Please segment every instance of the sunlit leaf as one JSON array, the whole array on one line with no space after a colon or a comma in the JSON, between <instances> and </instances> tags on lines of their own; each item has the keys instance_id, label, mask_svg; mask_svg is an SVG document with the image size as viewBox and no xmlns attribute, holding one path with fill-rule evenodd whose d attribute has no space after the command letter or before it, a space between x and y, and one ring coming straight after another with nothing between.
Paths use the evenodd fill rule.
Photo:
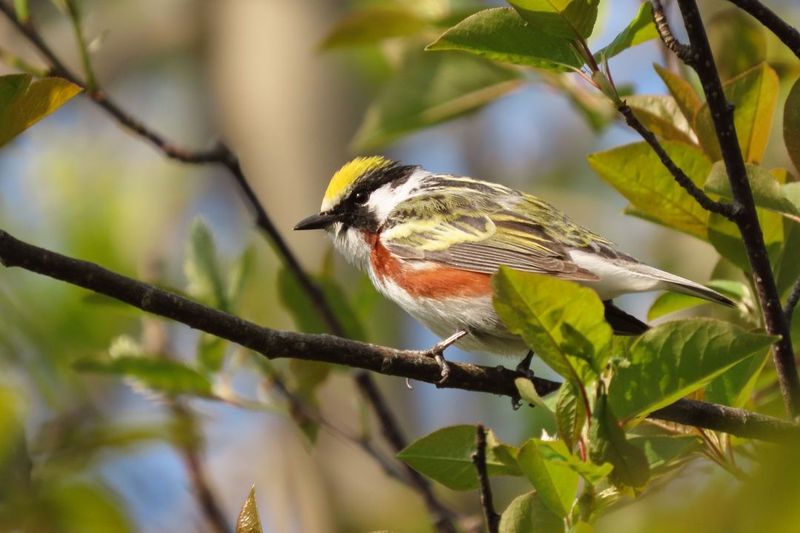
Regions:
<instances>
[{"instance_id":1,"label":"sunlit leaf","mask_svg":"<svg viewBox=\"0 0 800 533\"><path fill-rule=\"evenodd\" d=\"M197 353L197 358L200 365L203 369L209 372L218 372L222 367L224 360L225 353L227 345L227 341L215 336L205 333L201 333L198 340Z\"/></svg>"},{"instance_id":2,"label":"sunlit leaf","mask_svg":"<svg viewBox=\"0 0 800 533\"><path fill-rule=\"evenodd\" d=\"M577 55L568 40L553 37L533 29L512 8L493 8L477 12L448 30L435 41L426 47L426 50L459 50L497 61L561 71L580 68L583 62Z\"/></svg>"},{"instance_id":3,"label":"sunlit leaf","mask_svg":"<svg viewBox=\"0 0 800 533\"><path fill-rule=\"evenodd\" d=\"M746 162L759 163L763 158L771 130L779 86L778 76L772 68L764 62L725 82L723 87L727 100L735 106L734 120L739 144ZM714 162L722 159L714 125L707 104L703 104L695 117L694 128L702 147Z\"/></svg>"},{"instance_id":4,"label":"sunlit leaf","mask_svg":"<svg viewBox=\"0 0 800 533\"><path fill-rule=\"evenodd\" d=\"M245 501L240 510L236 523L236 533L262 533L262 529L255 497L255 486L252 486Z\"/></svg>"},{"instance_id":5,"label":"sunlit leaf","mask_svg":"<svg viewBox=\"0 0 800 533\"><path fill-rule=\"evenodd\" d=\"M644 416L681 398L687 394L702 387L734 365L750 357L771 345L775 339L771 336L748 332L737 326L728 322L704 318L695 318L687 320L675 321L656 326L637 338L630 349L629 363L618 368L610 386L609 401L618 417L623 420Z\"/></svg>"},{"instance_id":6,"label":"sunlit leaf","mask_svg":"<svg viewBox=\"0 0 800 533\"><path fill-rule=\"evenodd\" d=\"M514 382L521 400L527 402L531 405L538 407L552 415L554 414L543 398L537 392L531 380L523 377L519 377L514 379Z\"/></svg>"},{"instance_id":7,"label":"sunlit leaf","mask_svg":"<svg viewBox=\"0 0 800 533\"><path fill-rule=\"evenodd\" d=\"M419 472L454 490L469 490L479 487L475 466L472 462L472 455L476 449L476 428L471 425L458 425L440 429L415 441L399 453L397 457ZM507 475L521 475L515 459L516 452L511 448L500 443L491 431L487 431L486 469L490 476Z\"/></svg>"},{"instance_id":8,"label":"sunlit leaf","mask_svg":"<svg viewBox=\"0 0 800 533\"><path fill-rule=\"evenodd\" d=\"M538 439L531 439L520 448L517 459L520 469L533 485L542 501L552 513L562 517L567 517L577 494L579 475L568 466L559 461L549 461L546 455L541 452L540 448L544 444ZM547 445L555 448L565 455L569 454L567 447L562 441L550 441Z\"/></svg>"},{"instance_id":9,"label":"sunlit leaf","mask_svg":"<svg viewBox=\"0 0 800 533\"><path fill-rule=\"evenodd\" d=\"M649 477L649 467L647 459L643 451L627 441L626 437L603 389L601 388L596 399L590 429L590 456L594 464L611 463L614 467L609 477L614 484L636 487L640 487L644 485Z\"/></svg>"},{"instance_id":10,"label":"sunlit leaf","mask_svg":"<svg viewBox=\"0 0 800 533\"><path fill-rule=\"evenodd\" d=\"M795 204L787 195L785 187L767 170L757 165L748 164L746 167L748 179L754 200L757 206L778 212L790 214L796 217L800 215L800 204ZM731 188L724 162L718 160L713 166L704 187L705 191L728 199L732 198Z\"/></svg>"},{"instance_id":11,"label":"sunlit leaf","mask_svg":"<svg viewBox=\"0 0 800 533\"><path fill-rule=\"evenodd\" d=\"M80 92L81 88L62 78L46 78L33 81L30 74L12 74L0 77L0 146L5 144L22 132L63 105Z\"/></svg>"},{"instance_id":12,"label":"sunlit leaf","mask_svg":"<svg viewBox=\"0 0 800 533\"><path fill-rule=\"evenodd\" d=\"M783 137L789 156L793 163L796 170L800 171L800 78L792 86L784 105L783 128Z\"/></svg>"},{"instance_id":13,"label":"sunlit leaf","mask_svg":"<svg viewBox=\"0 0 800 533\"><path fill-rule=\"evenodd\" d=\"M597 377L604 367L612 335L611 328L605 320L604 307L596 292L571 282L533 273L525 273L501 267L500 271L493 278L495 310L510 331L523 337L526 343L549 366L566 378L576 383L585 383Z\"/></svg>"},{"instance_id":14,"label":"sunlit leaf","mask_svg":"<svg viewBox=\"0 0 800 533\"><path fill-rule=\"evenodd\" d=\"M634 95L624 98L627 103L641 123L661 139L679 141L689 144L694 144L693 136L689 124L680 110L677 103L673 97L664 95Z\"/></svg>"},{"instance_id":15,"label":"sunlit leaf","mask_svg":"<svg viewBox=\"0 0 800 533\"><path fill-rule=\"evenodd\" d=\"M586 38L591 35L597 16L599 0L509 0L509 2L536 31L543 32L553 37L571 40L581 38Z\"/></svg>"},{"instance_id":16,"label":"sunlit leaf","mask_svg":"<svg viewBox=\"0 0 800 533\"><path fill-rule=\"evenodd\" d=\"M607 59L616 55L627 49L657 37L658 35L655 25L653 21L652 8L649 2L642 2L637 13L634 18L614 39L610 44L598 51L595 55L598 59L606 58Z\"/></svg>"},{"instance_id":17,"label":"sunlit leaf","mask_svg":"<svg viewBox=\"0 0 800 533\"><path fill-rule=\"evenodd\" d=\"M369 107L353 141L354 147L359 151L366 151L387 144L401 136L457 117L479 108L518 87L522 82L520 72L467 54L449 53L419 53L410 58L408 63L385 85Z\"/></svg>"},{"instance_id":18,"label":"sunlit leaf","mask_svg":"<svg viewBox=\"0 0 800 533\"><path fill-rule=\"evenodd\" d=\"M714 52L714 58L716 66L722 80L727 80L766 60L767 46L764 27L741 9L732 8L715 13L706 23L706 29L710 43Z\"/></svg>"},{"instance_id":19,"label":"sunlit leaf","mask_svg":"<svg viewBox=\"0 0 800 533\"><path fill-rule=\"evenodd\" d=\"M708 222L708 239L720 255L747 273L750 271L750 265L738 227L726 218L716 214L710 214ZM779 214L769 210L757 208L756 212L763 237L770 259L774 260L781 250L784 239L784 217Z\"/></svg>"},{"instance_id":20,"label":"sunlit leaf","mask_svg":"<svg viewBox=\"0 0 800 533\"><path fill-rule=\"evenodd\" d=\"M410 36L418 33L426 28L427 23L411 10L400 5L390 6L379 6L375 5L353 12L336 23L319 44L319 48L323 50L346 47L373 44L391 38Z\"/></svg>"},{"instance_id":21,"label":"sunlit leaf","mask_svg":"<svg viewBox=\"0 0 800 533\"><path fill-rule=\"evenodd\" d=\"M609 463L596 464L582 460L571 453L565 451L564 443L560 441L548 440L537 440L537 444L538 450L542 455L546 461L571 469L579 475L588 483L593 484L597 484L604 480L612 470L613 466Z\"/></svg>"},{"instance_id":22,"label":"sunlit leaf","mask_svg":"<svg viewBox=\"0 0 800 533\"><path fill-rule=\"evenodd\" d=\"M616 189L632 203L638 213L642 213L650 220L703 239L707 238L708 213L678 184L647 143L639 142L592 154L588 158L589 164L602 178ZM702 186L711 169L711 162L698 148L679 142L665 140L662 144L672 159L698 187Z\"/></svg>"},{"instance_id":23,"label":"sunlit leaf","mask_svg":"<svg viewBox=\"0 0 800 533\"><path fill-rule=\"evenodd\" d=\"M774 261L775 279L780 296L786 296L786 294L800 276L800 261L797 260L797 251L800 250L800 224L788 219L784 219L784 237L781 250ZM796 342L800 342L799 338Z\"/></svg>"},{"instance_id":24,"label":"sunlit leaf","mask_svg":"<svg viewBox=\"0 0 800 533\"><path fill-rule=\"evenodd\" d=\"M0 386L0 467L4 464L7 458L14 450L18 445L24 445L24 431L23 420L24 410L21 398L20 391L16 391L8 386Z\"/></svg>"},{"instance_id":25,"label":"sunlit leaf","mask_svg":"<svg viewBox=\"0 0 800 533\"><path fill-rule=\"evenodd\" d=\"M564 520L559 516L551 512L537 493L533 491L516 497L502 513L499 526L499 533L564 533Z\"/></svg>"},{"instance_id":26,"label":"sunlit leaf","mask_svg":"<svg viewBox=\"0 0 800 533\"><path fill-rule=\"evenodd\" d=\"M703 104L699 96L690 83L671 71L654 63L654 68L661 78L687 121L692 124L694 123L694 118Z\"/></svg>"},{"instance_id":27,"label":"sunlit leaf","mask_svg":"<svg viewBox=\"0 0 800 533\"><path fill-rule=\"evenodd\" d=\"M57 524L57 530L66 533L106 533L110 531L124 533L135 530L129 522L119 500L109 487L82 481L54 481L41 484L42 490L36 505L37 514L45 519L46 527L33 529L45 532Z\"/></svg>"},{"instance_id":28,"label":"sunlit leaf","mask_svg":"<svg viewBox=\"0 0 800 533\"><path fill-rule=\"evenodd\" d=\"M78 371L119 376L133 379L152 390L169 394L190 394L200 396L212 396L212 385L202 374L182 363L161 358L142 356L120 356L109 359L98 359L86 358L76 361L73 366Z\"/></svg>"}]
</instances>

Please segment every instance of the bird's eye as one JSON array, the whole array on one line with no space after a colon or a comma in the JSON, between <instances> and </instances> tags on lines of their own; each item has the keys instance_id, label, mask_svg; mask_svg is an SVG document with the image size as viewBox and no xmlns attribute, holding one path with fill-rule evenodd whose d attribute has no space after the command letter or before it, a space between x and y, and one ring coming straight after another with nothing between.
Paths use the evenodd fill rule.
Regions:
<instances>
[{"instance_id":1,"label":"bird's eye","mask_svg":"<svg viewBox=\"0 0 800 533\"><path fill-rule=\"evenodd\" d=\"M354 201L358 204L362 205L366 204L369 198L369 196L366 192L362 191L358 192L354 195Z\"/></svg>"}]
</instances>

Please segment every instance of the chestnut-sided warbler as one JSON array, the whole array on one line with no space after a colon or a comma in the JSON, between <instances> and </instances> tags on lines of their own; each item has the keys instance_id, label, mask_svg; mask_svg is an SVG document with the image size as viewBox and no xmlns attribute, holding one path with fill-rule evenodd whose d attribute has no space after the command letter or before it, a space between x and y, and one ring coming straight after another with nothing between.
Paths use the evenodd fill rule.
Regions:
<instances>
[{"instance_id":1,"label":"chestnut-sided warbler","mask_svg":"<svg viewBox=\"0 0 800 533\"><path fill-rule=\"evenodd\" d=\"M523 355L527 349L522 339L508 332L493 309L491 277L501 266L553 276L593 288L606 303L606 318L617 334L639 334L647 329L647 325L610 304L612 298L627 293L656 290L681 292L727 305L734 303L715 291L684 278L650 267L615 249L609 241L576 224L552 206L531 195L497 184L455 175L433 173L416 166L406 166L379 156L354 158L334 174L325 193L319 214L305 218L295 226L295 230L324 229L330 234L337 249L351 262L367 273L378 290L442 338L450 336L464 350Z\"/></svg>"}]
</instances>

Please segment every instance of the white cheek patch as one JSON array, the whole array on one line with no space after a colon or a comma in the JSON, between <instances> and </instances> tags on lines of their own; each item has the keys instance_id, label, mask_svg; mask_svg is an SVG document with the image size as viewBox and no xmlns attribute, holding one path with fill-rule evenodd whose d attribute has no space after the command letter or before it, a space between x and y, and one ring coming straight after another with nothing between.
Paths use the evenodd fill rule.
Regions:
<instances>
[{"instance_id":1,"label":"white cheek patch","mask_svg":"<svg viewBox=\"0 0 800 533\"><path fill-rule=\"evenodd\" d=\"M382 225L396 205L414 196L419 190L422 179L427 173L418 169L417 168L405 182L400 185L395 187L390 183L384 185L372 192L368 203L369 209L377 218L379 225Z\"/></svg>"},{"instance_id":2,"label":"white cheek patch","mask_svg":"<svg viewBox=\"0 0 800 533\"><path fill-rule=\"evenodd\" d=\"M328 231L332 239L335 248L352 264L363 271L368 269L371 250L361 231L351 228L344 229L342 222L337 222L332 225Z\"/></svg>"}]
</instances>

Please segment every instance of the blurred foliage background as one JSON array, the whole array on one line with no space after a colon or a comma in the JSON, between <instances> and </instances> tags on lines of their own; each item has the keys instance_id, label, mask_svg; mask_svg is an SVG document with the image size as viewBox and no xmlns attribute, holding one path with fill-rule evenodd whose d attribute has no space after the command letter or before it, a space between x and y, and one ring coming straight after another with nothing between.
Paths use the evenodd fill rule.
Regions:
<instances>
[{"instance_id":1,"label":"blurred foliage background","mask_svg":"<svg viewBox=\"0 0 800 533\"><path fill-rule=\"evenodd\" d=\"M210 531L192 491L197 468L187 458L195 454L230 524L254 483L265 531L367 531L391 525L396 531L424 531L430 527L423 505L412 491L388 476L356 446L323 427L318 434L301 425L269 383L272 370L232 346L213 346L193 332L88 295L84 291L13 269L0 274L0 459L0 529L35 531ZM320 47L336 21L355 7L380 3L297 0L84 0L83 23L98 80L134 115L181 144L204 147L224 136L235 151L263 203L310 271L340 280L369 340L400 347L429 347L436 339L375 294L366 280L330 253L322 235L290 234L292 224L317 209L329 175L366 142L362 122L369 103L391 76L402 39L323 53ZM0 225L20 238L203 298L202 257L211 239L231 297L230 308L248 319L276 328L295 328L290 309L299 299L289 286L272 249L256 231L234 184L220 168L174 163L123 130L89 100L79 97L0 151ZM370 150L433 170L483 177L533 192L644 261L692 279L707 280L717 258L709 244L622 214L626 202L590 172L584 154L639 139L591 101L581 106L563 94L543 74L477 112ZM740 491L732 476L712 462L698 457L639 504L609 515L607 531L654 531L654 517L669 516L697 526L698 516L713 529L752 531L746 524L774 520L773 532L798 521L782 514L718 516L719 501L751 501L772 493L798 496L795 483L771 484L797 479L799 465L791 457ZM543 429L534 409L510 410L509 400L417 384L409 391L399 379L379 378L408 435L415 438L447 424L486 422L502 439L513 442ZM155 395L130 380L76 371L75 363L110 351L159 353L168 359L221 368L212 378L216 399L174 400L167 394ZM345 372L335 371L311 397L327 419L350 432L376 431ZM652 40L611 61L616 82L642 94L665 92L650 63L665 61L659 45ZM68 19L52 2L30 1L39 29L57 52L78 70L80 61ZM626 23L639 4L633 0L604 2L592 46L605 45ZM4 19L0 24L0 48L40 65L39 58ZM765 35L763 52L778 72L797 71L784 48ZM469 514L478 511L477 495L436 488L445 502ZM475 5L464 1L415 0L415 8L445 15ZM521 480L494 480L498 509L522 489ZM726 2L703 2L705 20L730 18ZM626 309L643 317L654 295L623 298ZM765 166L789 166L780 142L765 157ZM791 0L771 6L797 25L800 11ZM316 369L276 367L296 380ZM460 352L451 359L487 361ZM718 42L737 39L719 30Z\"/></svg>"}]
</instances>

